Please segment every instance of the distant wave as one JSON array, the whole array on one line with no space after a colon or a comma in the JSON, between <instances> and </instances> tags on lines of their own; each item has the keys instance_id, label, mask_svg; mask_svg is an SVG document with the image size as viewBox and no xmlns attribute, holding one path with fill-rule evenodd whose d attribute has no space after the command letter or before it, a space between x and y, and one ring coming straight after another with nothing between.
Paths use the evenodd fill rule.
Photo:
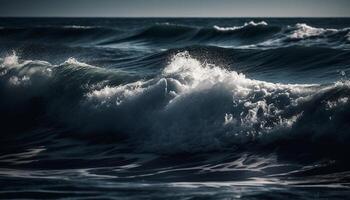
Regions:
<instances>
[{"instance_id":1,"label":"distant wave","mask_svg":"<svg viewBox=\"0 0 350 200\"><path fill-rule=\"evenodd\" d=\"M287 32L291 32L288 37L292 39L305 39L317 36L324 36L336 34L340 32L348 32L349 30L348 28L342 29L332 29L316 28L303 23L299 23L294 26L290 27L288 27Z\"/></svg>"},{"instance_id":2,"label":"distant wave","mask_svg":"<svg viewBox=\"0 0 350 200\"><path fill-rule=\"evenodd\" d=\"M349 40L348 35L350 31L350 28L336 29L316 28L303 23L299 23L293 26L289 26L282 31L271 38L261 43L250 46L253 47L259 47L257 46L272 47L291 46L295 45L312 46L321 46L335 48L342 48L349 49Z\"/></svg>"},{"instance_id":3,"label":"distant wave","mask_svg":"<svg viewBox=\"0 0 350 200\"><path fill-rule=\"evenodd\" d=\"M127 41L140 41L149 42L150 44L154 43L158 45L162 44L166 46L170 42L176 42L180 46L184 44L217 44L215 45L237 48L274 48L303 45L308 46L313 46L348 49L349 47L349 28L337 29L316 28L306 24L298 23L294 26L280 27L274 25L270 25L264 21L258 22L250 21L241 26L223 27L215 25L212 28L208 27L196 27L166 23L158 24L141 30L135 34L129 37L115 40L110 40L109 43Z\"/></svg>"},{"instance_id":4,"label":"distant wave","mask_svg":"<svg viewBox=\"0 0 350 200\"><path fill-rule=\"evenodd\" d=\"M223 27L216 25L209 27L192 26L169 23L157 23L153 25L127 30L93 26L68 25L62 26L31 27L29 28L21 27L3 27L0 31L0 40L7 41L15 40L25 41L30 37L32 42L47 42L74 45L80 45L84 46L92 43L103 46L124 43L139 43L145 46L151 45L161 46L166 49L166 47L171 45L184 46L200 44L201 45L215 45L234 48L276 48L301 45L306 46L326 47L331 48L349 49L350 28L337 29L319 28L313 27L304 23L300 23L290 26L282 27L275 25L271 25L264 21L257 22L251 21L245 23L241 26Z\"/></svg>"},{"instance_id":5,"label":"distant wave","mask_svg":"<svg viewBox=\"0 0 350 200\"><path fill-rule=\"evenodd\" d=\"M260 22L256 23L252 21L238 27L221 27L217 26L211 27L201 27L184 25L167 23L163 23L144 28L125 38L117 39L113 39L105 42L109 44L111 43L139 41L147 42L147 43L160 45L161 44L165 46L171 42L177 42L179 46L186 44L225 43L237 42L240 43L253 43L256 41L262 41L280 30L278 27L270 27L264 22Z\"/></svg>"},{"instance_id":6,"label":"distant wave","mask_svg":"<svg viewBox=\"0 0 350 200\"><path fill-rule=\"evenodd\" d=\"M53 65L44 61L19 60L16 54L5 57L2 61L0 72L1 93L0 108L5 118L1 118L3 122L14 120L26 120L16 122L23 125L28 121L38 119L45 116L46 121L74 130L79 130L79 134L112 134L127 138L138 146L138 151L169 153L219 151L227 148L240 147L248 145L278 147L282 140L284 147L302 139L299 148L303 145L313 148L320 148L324 143L333 144L342 149L349 145L350 137L347 133L350 127L346 121L350 116L350 82L344 81L326 85L312 84L283 84L266 82L248 78L243 74L228 70L215 65L201 62L193 57L187 52L183 51L173 55L169 62L155 78L133 80L129 78L131 75L122 71L105 69L82 63L72 58L59 65ZM14 116L26 116L24 119ZM36 112L31 111L35 106ZM14 127L6 127L10 130Z\"/></svg>"},{"instance_id":7,"label":"distant wave","mask_svg":"<svg viewBox=\"0 0 350 200\"><path fill-rule=\"evenodd\" d=\"M242 26L225 27L222 27L215 25L214 26L215 29L221 31L230 31L237 30L252 26L254 27L255 26L267 26L268 24L264 21L263 21L256 23L253 21L249 21L251 22L246 23Z\"/></svg>"}]
</instances>

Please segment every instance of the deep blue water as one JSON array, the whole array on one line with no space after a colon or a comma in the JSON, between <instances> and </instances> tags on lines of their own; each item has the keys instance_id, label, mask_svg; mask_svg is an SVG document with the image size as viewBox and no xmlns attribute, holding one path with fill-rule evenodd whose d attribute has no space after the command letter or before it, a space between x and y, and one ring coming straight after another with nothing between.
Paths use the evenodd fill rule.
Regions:
<instances>
[{"instance_id":1,"label":"deep blue water","mask_svg":"<svg viewBox=\"0 0 350 200\"><path fill-rule=\"evenodd\" d=\"M0 18L0 199L7 199L198 199L349 199L350 193L350 98L350 84L348 77L350 70L350 18L344 18L267 18L251 19L245 18L223 19L110 18Z\"/></svg>"}]
</instances>

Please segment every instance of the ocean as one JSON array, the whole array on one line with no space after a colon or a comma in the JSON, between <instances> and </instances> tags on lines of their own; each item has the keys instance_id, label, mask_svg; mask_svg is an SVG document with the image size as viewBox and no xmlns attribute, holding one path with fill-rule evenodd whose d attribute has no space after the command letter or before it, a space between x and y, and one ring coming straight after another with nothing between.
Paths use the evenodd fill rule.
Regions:
<instances>
[{"instance_id":1,"label":"ocean","mask_svg":"<svg viewBox=\"0 0 350 200\"><path fill-rule=\"evenodd\" d=\"M350 79L350 18L0 18L0 199L133 199L241 199L246 200L277 199L350 199Z\"/></svg>"}]
</instances>

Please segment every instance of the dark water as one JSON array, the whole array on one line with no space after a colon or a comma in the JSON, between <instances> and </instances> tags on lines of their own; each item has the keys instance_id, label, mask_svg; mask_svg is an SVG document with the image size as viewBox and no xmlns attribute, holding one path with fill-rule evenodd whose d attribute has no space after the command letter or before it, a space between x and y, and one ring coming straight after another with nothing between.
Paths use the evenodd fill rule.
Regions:
<instances>
[{"instance_id":1,"label":"dark water","mask_svg":"<svg viewBox=\"0 0 350 200\"><path fill-rule=\"evenodd\" d=\"M0 25L0 193L0 199L24 198L29 199L259 199L349 199L350 195L350 84L348 77L350 66L350 18L318 19L138 19L30 19L0 18Z\"/></svg>"}]
</instances>

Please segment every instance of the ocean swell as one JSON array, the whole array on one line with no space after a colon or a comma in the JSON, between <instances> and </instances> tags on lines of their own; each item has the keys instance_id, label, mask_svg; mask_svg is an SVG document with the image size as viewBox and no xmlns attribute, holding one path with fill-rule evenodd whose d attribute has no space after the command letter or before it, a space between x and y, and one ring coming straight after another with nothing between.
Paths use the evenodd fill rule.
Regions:
<instances>
[{"instance_id":1,"label":"ocean swell","mask_svg":"<svg viewBox=\"0 0 350 200\"><path fill-rule=\"evenodd\" d=\"M277 48L293 46L308 46L323 47L343 49L349 49L349 28L327 28L315 27L305 23L299 23L288 25L280 25L263 21L248 21L239 26L206 25L200 26L194 25L170 23L155 23L148 25L127 29L112 27L90 26L67 25L59 26L55 26L15 27L2 27L0 30L0 41L7 43L13 41L21 41L25 43L30 37L30 41L34 43L56 44L71 46L91 46L95 45L113 47L126 45L148 47L156 47L167 48L176 46L180 47L199 44L204 45L225 46L223 47L256 49L265 48Z\"/></svg>"},{"instance_id":2,"label":"ocean swell","mask_svg":"<svg viewBox=\"0 0 350 200\"><path fill-rule=\"evenodd\" d=\"M269 26L266 22L263 21L255 23L254 21L250 21L241 26L227 27L221 27L217 25L210 27L189 26L187 25L163 23L164 24L156 24L133 32L135 33L132 36L120 39L108 41L107 43L126 42L126 41L141 42L139 41L154 43L167 45L169 42L174 41L179 42L179 45L186 43L186 45L191 44L203 43L228 42L232 41L242 43L252 43L251 39L253 38L256 40L261 40L278 32L281 28L273 26Z\"/></svg>"}]
</instances>

